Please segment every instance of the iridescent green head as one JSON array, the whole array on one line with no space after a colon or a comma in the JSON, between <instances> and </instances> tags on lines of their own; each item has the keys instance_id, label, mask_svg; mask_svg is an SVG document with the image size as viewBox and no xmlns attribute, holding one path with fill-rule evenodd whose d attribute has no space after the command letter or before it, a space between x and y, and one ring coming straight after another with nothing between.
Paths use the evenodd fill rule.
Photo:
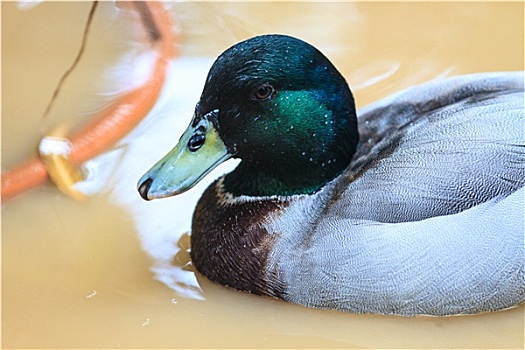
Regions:
<instances>
[{"instance_id":1,"label":"iridescent green head","mask_svg":"<svg viewBox=\"0 0 525 350\"><path fill-rule=\"evenodd\" d=\"M219 163L231 157L243 160L236 169L224 178L225 189L232 194L256 196L306 194L313 193L342 172L349 164L358 141L357 124L353 97L346 81L326 57L314 47L298 39L282 35L264 35L244 41L230 48L217 58L209 72L203 92L195 110L193 120L176 147L139 180L139 191L145 199L160 198L180 193L190 188Z\"/></svg>"}]
</instances>

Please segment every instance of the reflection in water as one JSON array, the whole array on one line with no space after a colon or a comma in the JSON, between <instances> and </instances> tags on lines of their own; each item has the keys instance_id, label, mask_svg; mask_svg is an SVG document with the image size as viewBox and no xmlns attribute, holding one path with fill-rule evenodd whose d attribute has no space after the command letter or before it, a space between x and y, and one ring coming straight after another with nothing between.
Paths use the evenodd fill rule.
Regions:
<instances>
[{"instance_id":1,"label":"reflection in water","mask_svg":"<svg viewBox=\"0 0 525 350\"><path fill-rule=\"evenodd\" d=\"M370 87L385 80L389 79L400 69L401 63L397 61L390 62L386 61L384 62L376 62L372 65L364 66L357 69L352 72L352 77L353 83L351 87L354 92L361 89Z\"/></svg>"},{"instance_id":2,"label":"reflection in water","mask_svg":"<svg viewBox=\"0 0 525 350\"><path fill-rule=\"evenodd\" d=\"M177 131L183 132L191 119L195 104L203 86L205 77L212 61L208 59L178 59L172 63L168 81L162 95L157 104L150 114L129 136L122 140L115 150L92 160L87 165L91 175L89 179L78 186L92 193L98 189L104 191L110 188L110 198L129 210L134 221L144 250L155 260L151 269L157 279L175 291L182 297L203 300L204 296L196 278L189 259L189 232L193 210L204 189L218 176L235 168L235 160L217 169L201 184L185 194L160 201L144 202L136 190L136 184L141 175L154 164L156 160L173 147L180 136ZM105 183L104 187L99 186Z\"/></svg>"},{"instance_id":3,"label":"reflection in water","mask_svg":"<svg viewBox=\"0 0 525 350\"><path fill-rule=\"evenodd\" d=\"M151 269L155 274L156 278L167 286L176 291L177 295L185 298L189 298L199 300L204 300L203 292L198 282L190 257L190 232L185 232L180 235L178 233L173 235L174 240L179 236L176 247L172 246L174 254L171 261L159 260L156 263Z\"/></svg>"}]
</instances>

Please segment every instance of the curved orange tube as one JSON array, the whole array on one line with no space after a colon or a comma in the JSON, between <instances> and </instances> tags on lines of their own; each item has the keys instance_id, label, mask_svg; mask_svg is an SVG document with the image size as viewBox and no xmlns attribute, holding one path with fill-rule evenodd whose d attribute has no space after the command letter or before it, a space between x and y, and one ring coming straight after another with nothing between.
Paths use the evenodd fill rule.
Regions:
<instances>
[{"instance_id":1,"label":"curved orange tube","mask_svg":"<svg viewBox=\"0 0 525 350\"><path fill-rule=\"evenodd\" d=\"M158 56L149 80L141 86L127 93L116 100L89 123L70 137L71 147L70 159L74 164L79 165L85 161L101 153L129 132L144 118L154 105L161 91L165 81L169 61L175 54L175 47L176 37L172 30L171 18L161 2L141 2L141 7L146 9L152 16L150 25L154 25L158 35L151 35L151 39L157 47ZM27 162L10 170L2 175L1 184L1 199L4 201L32 188L45 183L48 178L46 169L40 158L36 157ZM152 30L142 21L148 32Z\"/></svg>"},{"instance_id":2,"label":"curved orange tube","mask_svg":"<svg viewBox=\"0 0 525 350\"><path fill-rule=\"evenodd\" d=\"M40 159L35 157L29 161L12 169L6 173L2 175L1 183L2 187L1 192L1 196L2 202L22 192L43 184L47 179L47 171L44 165Z\"/></svg>"}]
</instances>

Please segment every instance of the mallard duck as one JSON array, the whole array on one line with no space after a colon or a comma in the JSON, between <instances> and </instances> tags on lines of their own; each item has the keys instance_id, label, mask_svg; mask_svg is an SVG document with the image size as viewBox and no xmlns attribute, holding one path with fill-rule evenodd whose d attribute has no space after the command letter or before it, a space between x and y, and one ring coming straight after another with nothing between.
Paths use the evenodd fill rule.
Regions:
<instances>
[{"instance_id":1,"label":"mallard duck","mask_svg":"<svg viewBox=\"0 0 525 350\"><path fill-rule=\"evenodd\" d=\"M397 314L406 316L471 314L510 308L525 301L524 186L525 182L524 79L523 72L481 73L444 79L413 87L356 112L352 93L342 75L319 50L299 39L283 35L262 35L239 43L223 52L212 65L192 120L176 146L138 181L138 192L146 200L181 194L202 179L210 170L231 157L242 159L234 171L219 178L205 190L193 214L191 240L191 260L198 271L212 281L256 294L280 298L309 307L361 313Z\"/></svg>"}]
</instances>

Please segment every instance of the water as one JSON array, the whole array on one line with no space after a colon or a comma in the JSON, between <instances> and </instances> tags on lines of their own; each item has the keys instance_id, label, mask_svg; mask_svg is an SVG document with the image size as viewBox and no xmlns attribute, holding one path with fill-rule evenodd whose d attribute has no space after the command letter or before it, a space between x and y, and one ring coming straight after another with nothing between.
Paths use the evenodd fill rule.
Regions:
<instances>
[{"instance_id":1,"label":"water","mask_svg":"<svg viewBox=\"0 0 525 350\"><path fill-rule=\"evenodd\" d=\"M226 163L190 192L174 198L150 202L141 201L134 187L141 174L175 144L190 118L202 87L204 77L215 56L235 42L260 33L285 33L305 38L328 55L349 81L360 107L403 88L435 78L472 72L523 69L523 3L174 3L169 6L175 15L180 39L180 58L172 66L169 88L154 114L112 151L88 163L93 179L84 185L97 194L85 202L74 202L48 184L2 205L2 336L4 348L134 348L147 347L182 348L211 347L381 348L385 347L524 348L524 308L474 316L438 318L402 318L315 310L239 292L211 283L192 271L188 253L190 219L194 205L209 182L236 164ZM2 3L2 107L2 171L34 155L41 136L55 125L67 121L74 127L85 121L112 98L111 92L121 89L113 73L115 64L141 52L140 27L133 27L133 17L124 6L117 12L112 3L100 3L83 61L68 80L51 114L45 119L40 118L60 76L71 63L78 48L90 3L45 3L27 11L20 11L15 3Z\"/></svg>"}]
</instances>

